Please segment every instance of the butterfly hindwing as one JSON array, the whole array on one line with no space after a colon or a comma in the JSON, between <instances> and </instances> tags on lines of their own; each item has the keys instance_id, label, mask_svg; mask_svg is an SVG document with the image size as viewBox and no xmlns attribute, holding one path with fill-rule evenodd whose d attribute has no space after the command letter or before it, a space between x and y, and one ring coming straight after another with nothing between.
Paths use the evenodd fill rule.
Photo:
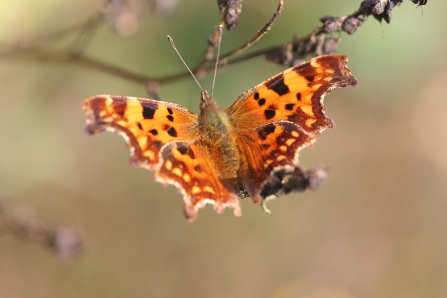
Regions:
<instances>
[{"instance_id":1,"label":"butterfly hindwing","mask_svg":"<svg viewBox=\"0 0 447 298\"><path fill-rule=\"evenodd\" d=\"M155 175L158 182L167 182L175 185L179 188L183 195L184 203L184 212L187 218L191 221L196 219L198 210L208 204L212 204L218 213L222 213L226 207L234 208L234 214L240 217L241 213L239 199L235 193L226 188L220 179L211 159L210 153L201 141L197 141L192 143L177 142L168 144L162 153L162 162L159 169Z\"/></svg>"},{"instance_id":2,"label":"butterfly hindwing","mask_svg":"<svg viewBox=\"0 0 447 298\"><path fill-rule=\"evenodd\" d=\"M276 122L261 126L255 129L256 133L253 142L242 142L247 165L242 176L244 185L255 202L260 202L261 198L260 195L271 174L276 170L288 168L291 171L299 164L297 152L302 148L308 146L315 140L314 136L308 133L295 124L290 122L282 121L276 121ZM244 138L243 133L240 138Z\"/></svg>"}]
</instances>

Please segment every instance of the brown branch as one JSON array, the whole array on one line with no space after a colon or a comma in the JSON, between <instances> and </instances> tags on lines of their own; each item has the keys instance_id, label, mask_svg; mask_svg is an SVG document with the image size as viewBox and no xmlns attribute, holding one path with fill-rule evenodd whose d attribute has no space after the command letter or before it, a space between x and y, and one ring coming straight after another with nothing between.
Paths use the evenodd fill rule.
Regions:
<instances>
[{"instance_id":1,"label":"brown branch","mask_svg":"<svg viewBox=\"0 0 447 298\"><path fill-rule=\"evenodd\" d=\"M244 44L222 55L218 58L222 61L224 61L224 59L241 52L247 49L261 39L264 34L271 29L274 23L280 15L283 9L283 0L279 0L278 8L272 17L266 25L250 40ZM207 63L210 62L214 63L213 53L219 36L218 29L215 29L208 39L209 46L203 59L191 70L195 74L204 73L208 73L211 68L206 66ZM170 83L179 79L189 77L190 75L188 71L186 71L175 75L171 75L162 77L155 80L160 84ZM224 16L220 23L222 26L226 24ZM222 65L226 63L221 63Z\"/></svg>"},{"instance_id":2,"label":"brown branch","mask_svg":"<svg viewBox=\"0 0 447 298\"><path fill-rule=\"evenodd\" d=\"M30 206L20 205L13 205L12 203L0 198L0 229L4 232L8 232L35 241L42 243L53 250L57 254L64 257L69 257L75 255L81 250L83 243L83 239L81 231L77 228L71 226L57 225L50 224L38 217L35 211Z\"/></svg>"},{"instance_id":3,"label":"brown branch","mask_svg":"<svg viewBox=\"0 0 447 298\"><path fill-rule=\"evenodd\" d=\"M0 58L20 59L18 60L26 59L30 59L34 61L58 63L70 63L104 72L128 80L138 83L144 84L148 81L155 81L149 77L132 72L85 56L82 56L75 59L74 60L70 53L64 52L48 51L38 48L21 48L21 51L11 52L7 52L0 54Z\"/></svg>"},{"instance_id":4,"label":"brown branch","mask_svg":"<svg viewBox=\"0 0 447 298\"><path fill-rule=\"evenodd\" d=\"M388 23L391 21L393 9L401 4L403 0L366 0L361 2L359 9L353 13L345 16L337 17L328 16L320 18L323 25L314 29L311 33L299 39L294 37L291 41L285 43L279 46L264 48L229 61L228 65L256 57L265 55L267 60L286 66L292 66L301 63L307 55L316 56L327 54L334 54L341 39L332 37L333 33L338 32L344 32L350 35L354 34L365 22L371 15L380 22L384 20ZM425 5L428 0L409 0L416 4Z\"/></svg>"},{"instance_id":5,"label":"brown branch","mask_svg":"<svg viewBox=\"0 0 447 298\"><path fill-rule=\"evenodd\" d=\"M301 62L308 55L314 56L336 52L340 39L331 37L336 32L344 32L350 34L354 34L358 28L362 26L369 16L373 15L377 20L389 22L392 16L390 11L401 4L403 0L368 0L362 1L358 10L351 14L340 17L323 17L319 20L324 24L314 29L310 34L300 38L295 38L279 46L272 46L257 50L251 53L227 60L231 57L244 51L260 39L272 26L281 13L283 5L283 0L279 0L278 8L272 18L254 37L244 44L222 55L219 67L225 64L232 64L265 55L267 60L286 66L294 65ZM145 85L147 89L153 91L155 86L171 83L190 76L188 71L161 77L150 77L142 75L81 55L81 51L76 51L76 47L84 43L80 38L72 52L79 55L73 55L69 53L45 51L39 48L19 45L0 54L0 58L26 58L38 61L70 63L109 73L113 75ZM203 59L193 69L194 73L206 74L214 69L211 64L214 60L212 54L214 50L213 42L210 42ZM425 5L428 0L409 0L415 4ZM214 31L209 41L215 41L216 31ZM92 17L84 25L98 20ZM223 17L219 24L225 22Z\"/></svg>"},{"instance_id":6,"label":"brown branch","mask_svg":"<svg viewBox=\"0 0 447 298\"><path fill-rule=\"evenodd\" d=\"M281 14L283 10L283 0L280 0L278 6L277 10L274 14L270 21L256 34L257 35L244 44L228 52L221 55L220 59L224 59L239 53L247 49L261 39L263 35L267 33L270 30L274 23Z\"/></svg>"}]
</instances>

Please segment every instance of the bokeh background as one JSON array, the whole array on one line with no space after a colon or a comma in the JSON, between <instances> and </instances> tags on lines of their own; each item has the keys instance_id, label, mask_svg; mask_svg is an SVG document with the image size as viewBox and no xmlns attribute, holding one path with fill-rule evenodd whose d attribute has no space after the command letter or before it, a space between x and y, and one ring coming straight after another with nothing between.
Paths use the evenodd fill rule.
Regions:
<instances>
[{"instance_id":1,"label":"bokeh background","mask_svg":"<svg viewBox=\"0 0 447 298\"><path fill-rule=\"evenodd\" d=\"M191 224L183 218L181 196L173 186L166 187L154 182L150 172L129 167L129 152L121 138L110 133L88 138L83 132L85 119L80 107L81 100L96 94L112 94L148 97L144 87L109 74L68 63L47 63L2 56L0 62L0 193L13 204L29 207L49 223L74 225L83 229L86 242L80 254L71 258L62 258L40 243L16 235L4 227L0 227L0 297L276 297L447 297L447 41L445 37L447 1L430 1L421 9L407 0L394 10L391 24L380 24L371 18L352 37L342 33L339 53L349 54L351 70L360 83L357 87L334 91L326 100L329 115L337 126L321 135L314 147L301 152L301 162L307 167L322 164L329 166L329 180L318 191L288 195L269 204L272 214L268 216L248 199L242 201L243 217L235 218L230 210L219 216L209 206L200 211L198 220ZM158 76L184 71L184 67L166 40L166 35L171 35L186 61L192 66L201 59L207 37L220 17L215 1L178 1L167 14L149 15L137 33L124 37L107 23L101 25L86 48L86 55L145 75ZM2 0L0 4L0 41L3 48L80 23L96 13L101 1L23 0ZM355 12L361 1L286 1L284 12L271 31L253 49L283 43L295 33L302 36L320 24L317 18L327 15L343 15ZM238 95L284 69L260 57L219 70L214 95L223 107L228 107ZM226 51L249 39L269 20L277 5L277 1L246 0L237 30L223 36L222 51ZM181 104L198 112L199 90L191 78L160 87L160 99ZM48 47L65 49L72 39L63 38ZM211 78L201 78L202 85L210 90Z\"/></svg>"}]
</instances>

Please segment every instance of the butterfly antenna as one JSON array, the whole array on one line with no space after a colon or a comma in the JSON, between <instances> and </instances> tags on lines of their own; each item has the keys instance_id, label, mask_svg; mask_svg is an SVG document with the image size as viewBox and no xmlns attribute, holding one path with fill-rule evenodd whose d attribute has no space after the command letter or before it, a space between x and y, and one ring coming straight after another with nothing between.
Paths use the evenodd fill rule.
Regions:
<instances>
[{"instance_id":1,"label":"butterfly antenna","mask_svg":"<svg viewBox=\"0 0 447 298\"><path fill-rule=\"evenodd\" d=\"M219 37L217 47L217 53L215 66L214 75L212 83L211 92L211 96L212 98L213 94L215 83L217 71L219 61L220 53L221 39L222 41L223 26L221 25L219 25L218 32Z\"/></svg>"},{"instance_id":2,"label":"butterfly antenna","mask_svg":"<svg viewBox=\"0 0 447 298\"><path fill-rule=\"evenodd\" d=\"M194 74L188 66L180 54L176 47L172 38L168 35L167 37L171 45L178 55L181 60L192 76L201 90L203 93L204 91L202 87L197 79Z\"/></svg>"}]
</instances>

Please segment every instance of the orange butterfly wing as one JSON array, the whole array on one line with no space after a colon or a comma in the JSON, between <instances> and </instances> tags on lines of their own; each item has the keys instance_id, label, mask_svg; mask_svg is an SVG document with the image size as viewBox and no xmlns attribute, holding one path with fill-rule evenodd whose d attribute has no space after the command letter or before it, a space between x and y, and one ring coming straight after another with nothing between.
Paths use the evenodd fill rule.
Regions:
<instances>
[{"instance_id":1,"label":"orange butterfly wing","mask_svg":"<svg viewBox=\"0 0 447 298\"><path fill-rule=\"evenodd\" d=\"M184 141L188 142L193 141L196 137L194 126L197 122L198 116L179 105L159 101L133 97L103 95L99 95L88 99L83 102L82 106L87 118L86 132L91 135L107 130L122 135L126 140L131 151L131 165L143 167L150 169L156 169L160 162L160 151L165 144L175 141ZM179 126L177 123L183 123Z\"/></svg>"},{"instance_id":2,"label":"orange butterfly wing","mask_svg":"<svg viewBox=\"0 0 447 298\"><path fill-rule=\"evenodd\" d=\"M315 141L315 136L327 128L333 127L333 121L326 116L325 109L323 102L324 96L337 87L355 86L357 82L350 72L347 66L347 56L341 55L328 55L315 58L287 70L275 76L241 95L231 107L226 110L236 127L238 142L246 159L246 163L243 173L244 184L252 198L257 202L261 201L265 185L272 185L276 172L292 172L299 165L298 154L300 150Z\"/></svg>"},{"instance_id":3,"label":"orange butterfly wing","mask_svg":"<svg viewBox=\"0 0 447 298\"><path fill-rule=\"evenodd\" d=\"M187 143L181 142L170 143L163 149L162 156L162 163L159 169L155 174L157 182L168 183L176 185L183 195L184 203L184 212L189 221L194 221L197 217L197 212L207 204L212 204L217 213L223 213L226 207L233 208L235 216L240 216L241 212L238 196L225 187L220 179L211 159L210 153L205 144L199 141Z\"/></svg>"},{"instance_id":4,"label":"orange butterfly wing","mask_svg":"<svg viewBox=\"0 0 447 298\"><path fill-rule=\"evenodd\" d=\"M241 215L238 197L223 186L213 165L207 149L200 139L198 128L198 116L179 105L171 103L140 98L119 96L99 95L88 99L81 104L87 116L86 132L91 135L105 131L109 131L122 135L130 148L132 165L154 170L157 182L173 184L183 193L185 214L192 222L197 216L197 211L208 203L213 204L216 211L221 212L227 207L234 208L235 215Z\"/></svg>"}]
</instances>

